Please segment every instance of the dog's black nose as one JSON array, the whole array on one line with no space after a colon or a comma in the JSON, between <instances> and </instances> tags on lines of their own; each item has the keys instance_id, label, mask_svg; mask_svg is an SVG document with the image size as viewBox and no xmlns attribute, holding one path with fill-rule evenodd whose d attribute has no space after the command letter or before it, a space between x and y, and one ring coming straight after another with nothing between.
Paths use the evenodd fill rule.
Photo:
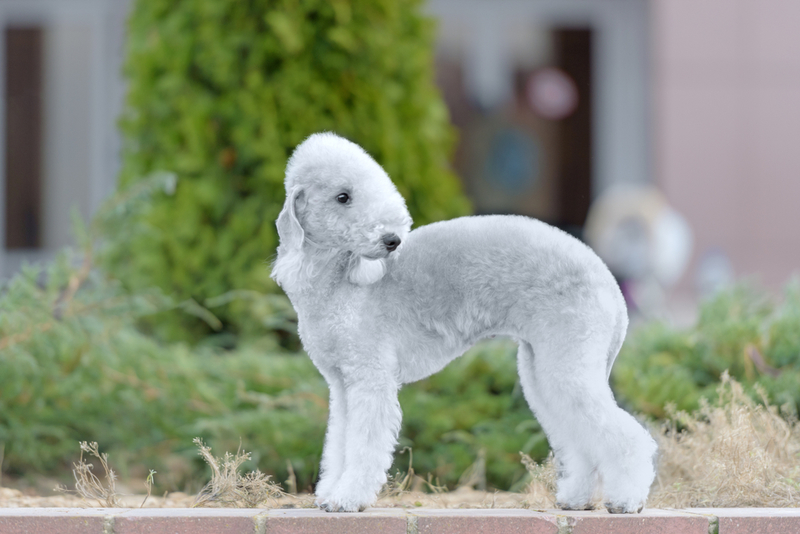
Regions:
<instances>
[{"instance_id":1,"label":"dog's black nose","mask_svg":"<svg viewBox=\"0 0 800 534\"><path fill-rule=\"evenodd\" d=\"M401 242L400 238L395 234L387 234L382 237L382 241L386 249L390 252L394 251L400 244Z\"/></svg>"}]
</instances>

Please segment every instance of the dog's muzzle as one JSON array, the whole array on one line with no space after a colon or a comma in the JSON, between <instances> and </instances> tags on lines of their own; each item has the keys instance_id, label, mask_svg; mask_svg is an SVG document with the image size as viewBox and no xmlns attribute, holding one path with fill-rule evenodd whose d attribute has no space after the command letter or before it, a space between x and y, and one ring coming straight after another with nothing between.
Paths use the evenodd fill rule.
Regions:
<instances>
[{"instance_id":1,"label":"dog's muzzle","mask_svg":"<svg viewBox=\"0 0 800 534\"><path fill-rule=\"evenodd\" d=\"M382 241L384 246L389 253L397 249L401 242L401 239L397 235L392 233L393 234L387 234L382 237Z\"/></svg>"}]
</instances>

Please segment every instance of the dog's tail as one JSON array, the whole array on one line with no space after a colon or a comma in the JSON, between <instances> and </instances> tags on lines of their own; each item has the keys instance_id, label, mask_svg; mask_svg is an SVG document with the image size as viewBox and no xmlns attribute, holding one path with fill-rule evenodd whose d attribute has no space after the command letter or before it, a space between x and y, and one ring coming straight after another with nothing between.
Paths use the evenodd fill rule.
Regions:
<instances>
[{"instance_id":1,"label":"dog's tail","mask_svg":"<svg viewBox=\"0 0 800 534\"><path fill-rule=\"evenodd\" d=\"M613 364L621 348L627 333L628 323L628 318L626 306L624 298L617 314L616 322L611 342L609 346L609 350L607 360L607 379L610 378L610 375Z\"/></svg>"}]
</instances>

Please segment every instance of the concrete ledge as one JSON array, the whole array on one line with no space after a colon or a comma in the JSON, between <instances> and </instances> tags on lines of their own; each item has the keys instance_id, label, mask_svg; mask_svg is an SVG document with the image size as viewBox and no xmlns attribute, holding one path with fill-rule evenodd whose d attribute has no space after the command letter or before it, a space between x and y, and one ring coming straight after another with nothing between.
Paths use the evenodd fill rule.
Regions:
<instances>
[{"instance_id":1,"label":"concrete ledge","mask_svg":"<svg viewBox=\"0 0 800 534\"><path fill-rule=\"evenodd\" d=\"M557 510L532 511L521 509L371 509L359 514L333 514L308 509L268 510L246 509L122 509L31 508L0 508L0 534L144 534L322 534L362 534L372 533L401 534L570 534L615 533L757 534L763 533L800 534L800 509L792 508L645 510L642 514L626 515L611 515L603 511L572 512Z\"/></svg>"}]
</instances>

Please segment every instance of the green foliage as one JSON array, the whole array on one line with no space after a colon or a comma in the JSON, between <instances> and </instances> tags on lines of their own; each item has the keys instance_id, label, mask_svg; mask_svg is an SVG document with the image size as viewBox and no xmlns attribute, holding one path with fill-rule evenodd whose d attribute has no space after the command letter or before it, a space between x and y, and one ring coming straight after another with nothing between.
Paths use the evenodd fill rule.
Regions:
<instances>
[{"instance_id":1,"label":"green foliage","mask_svg":"<svg viewBox=\"0 0 800 534\"><path fill-rule=\"evenodd\" d=\"M157 198L136 222L142 230L124 241L115 238L103 261L128 287L139 289L156 286L179 299L193 298L198 303L231 290L250 289L265 293L275 291L266 262L278 245L274 223L284 200L283 180L285 163L292 149L312 132L332 130L360 144L383 165L405 198L417 225L467 213L468 204L447 164L454 138L445 107L433 83L431 46L433 37L433 23L420 15L420 0L311 0L301 3L284 0L138 0L130 18L126 74L129 81L127 110L121 123L125 141L121 185L128 185L155 171L169 171L180 177L174 196ZM222 330L259 330L247 319L253 316L232 306L218 310ZM189 332L176 329L175 318L159 317L153 327L174 337L195 339L209 330L180 320Z\"/></svg>"},{"instance_id":2,"label":"green foliage","mask_svg":"<svg viewBox=\"0 0 800 534\"><path fill-rule=\"evenodd\" d=\"M275 335L255 339L235 352L224 352L208 342L193 348L179 342L167 345L143 334L136 325L143 318L157 313L164 317L191 312L213 323L214 314L193 301L176 302L155 288L130 294L120 283L92 265L96 236L114 228L119 240L142 230L129 221L148 206L152 198L175 191L175 176L155 174L118 193L103 206L89 229L76 220L76 233L85 250L79 255L65 251L47 267L27 266L0 289L0 447L5 451L4 470L13 474L68 474L78 441L97 441L118 460L123 476L128 468L155 468L165 476L158 478L171 489L182 489L184 484L200 478L200 467L190 440L199 434L213 443L233 447L245 429L255 433L262 455L285 467L290 460L301 477L312 480L321 446L327 390L324 382L309 360L281 350ZM213 306L229 305L233 300L246 302L242 308L261 315L265 327L290 324L294 313L285 297L248 292L244 294L228 293L209 303ZM114 243L100 244L100 252Z\"/></svg>"},{"instance_id":3,"label":"green foliage","mask_svg":"<svg viewBox=\"0 0 800 534\"><path fill-rule=\"evenodd\" d=\"M130 296L118 283L73 261L67 253L45 269L27 267L5 287L0 302L0 443L5 449L4 472L16 475L32 474L67 475L79 441L98 441L124 475L154 469L160 473L158 491L180 489L204 479L204 467L197 459L191 438L201 436L219 450L236 450L240 442L253 452L251 464L281 481L287 478L287 462L291 463L300 489L308 489L315 483L327 416L327 386L306 355L285 352L274 339L260 338L257 344L242 344L234 351L180 343L162 344L136 330L136 319L151 313L184 313L157 290ZM422 473L431 472L451 487L484 449L489 484L505 489L525 474L517 456L520 449L544 456L547 446L523 400L516 381L512 346L483 345L433 378L405 388L400 396L406 417L401 442L414 448L415 468ZM397 467L405 470L407 460L401 456Z\"/></svg>"},{"instance_id":4,"label":"green foliage","mask_svg":"<svg viewBox=\"0 0 800 534\"><path fill-rule=\"evenodd\" d=\"M327 411L327 387L307 356L286 353L267 338L233 351L176 343L165 345L142 334L134 327L137 317L175 306L157 291L131 296L93 269L67 304L63 300L64 290L82 274L65 253L44 271L29 266L8 284L0 302L0 442L5 446L5 471L16 475L28 473L66 474L79 440L99 441L125 475L130 469L157 469L163 489L183 489L183 484L203 479L203 466L196 461L191 439L199 434L220 450L236 450L240 441L253 451L252 463L279 480L286 480L288 460L296 474L299 488L308 488L314 483L323 440ZM414 466L419 473L432 473L451 487L484 450L487 460L487 481L493 487L508 488L525 474L517 454L521 449L542 458L547 452L546 441L525 404L516 379L512 344L483 344L433 378L404 388L400 400L406 415L400 443L414 448ZM407 458L399 457L396 468L406 469Z\"/></svg>"},{"instance_id":5,"label":"green foliage","mask_svg":"<svg viewBox=\"0 0 800 534\"><path fill-rule=\"evenodd\" d=\"M189 480L200 478L191 439L200 434L213 443L235 448L240 436L258 445L263 461L273 467L291 460L299 475L311 481L320 451L325 419L326 386L308 359L283 353L276 343L261 339L258 347L244 348L233 353L182 344L163 345L140 333L133 325L139 316L174 307L171 302L156 291L132 296L94 270L84 280L65 254L45 270L27 267L8 284L0 301L0 441L5 447L5 470L13 474L70 472L64 468L74 456L76 443L85 439L99 442L115 458L127 458L127 464L156 469L178 487L187 480L173 480L176 462L186 464L181 470ZM67 303L63 296L74 280L81 286Z\"/></svg>"},{"instance_id":6,"label":"green foliage","mask_svg":"<svg viewBox=\"0 0 800 534\"><path fill-rule=\"evenodd\" d=\"M213 325L217 308L236 305L259 320L264 328L292 329L293 311L284 296L236 290L202 302L176 301L157 290L126 291L120 283L92 265L95 236L112 228L121 239L143 230L126 221L151 206L150 199L175 191L174 177L158 173L124 190L103 207L90 228L77 227L85 251L80 255L62 254L48 267L27 267L0 289L0 446L5 451L4 472L68 475L77 441L95 441L112 455L123 476L155 468L160 474L158 491L183 489L204 479L204 468L190 443L198 435L219 451L236 450L240 442L253 452L251 464L283 482L290 464L301 490L311 488L316 478L327 415L327 386L310 361L302 352L286 350L276 334L240 340L235 350L224 350L219 339L211 338L195 345L159 342L136 327L143 317L192 313ZM614 382L621 399L634 409L661 418L667 402L691 411L703 394L710 397L724 368L744 384L760 383L775 401L797 407L800 363L800 283L792 283L780 303L771 302L752 289L738 287L703 305L697 327L682 332L654 323L632 333L614 369ZM405 417L399 444L413 447L415 470L453 488L471 465L484 459L487 486L505 489L518 486L524 473L517 454L520 450L542 460L547 454L547 442L523 399L516 376L514 343L503 341L481 344L432 378L404 387L399 396ZM405 470L407 458L400 455L394 468ZM104 242L99 251L115 244Z\"/></svg>"},{"instance_id":7,"label":"green foliage","mask_svg":"<svg viewBox=\"0 0 800 534\"><path fill-rule=\"evenodd\" d=\"M68 477L78 442L93 441L110 454L122 476L159 471L157 491L198 488L206 473L191 442L198 435L219 451L236 450L241 442L252 452L250 463L280 481L286 480L290 463L300 490L311 488L316 479L327 416L328 388L308 357L297 351L286 351L276 334L241 339L234 350L224 350L225 340L215 336L193 345L159 341L137 327L147 317L167 318L189 312L211 324L218 320L213 312L225 306L236 306L261 322L263 328L293 330L294 312L285 296L233 290L199 304L193 300L178 302L156 289L131 292L92 263L92 258L116 244L96 237L111 234L122 240L144 230L129 221L151 205L151 200L175 192L175 177L161 172L120 191L104 205L88 229L76 218L76 232L83 247L82 254L65 251L48 266L27 266L0 289L0 449L4 451L3 471L15 475L40 474ZM487 459L487 483L505 489L524 475L517 452L521 450L542 458L547 452L545 440L523 400L516 377L513 343L483 344L434 377L402 389L401 400L406 416L400 442L414 448L416 472L434 474L442 483L454 486L464 471L483 454ZM401 456L396 466L404 471L408 460Z\"/></svg>"},{"instance_id":8,"label":"green foliage","mask_svg":"<svg viewBox=\"0 0 800 534\"><path fill-rule=\"evenodd\" d=\"M660 323L647 324L631 333L622 350L612 373L613 383L621 401L633 410L659 418L666 417L665 405L672 402L681 410L692 411L698 409L700 397L715 398L714 390L723 371L728 369L732 377L750 388L756 383L761 384L772 399L779 404L786 404L795 414L800 403L800 282L794 281L788 285L780 302L771 301L753 287L742 285L734 287L702 305L697 326L686 330L677 330Z\"/></svg>"}]
</instances>

